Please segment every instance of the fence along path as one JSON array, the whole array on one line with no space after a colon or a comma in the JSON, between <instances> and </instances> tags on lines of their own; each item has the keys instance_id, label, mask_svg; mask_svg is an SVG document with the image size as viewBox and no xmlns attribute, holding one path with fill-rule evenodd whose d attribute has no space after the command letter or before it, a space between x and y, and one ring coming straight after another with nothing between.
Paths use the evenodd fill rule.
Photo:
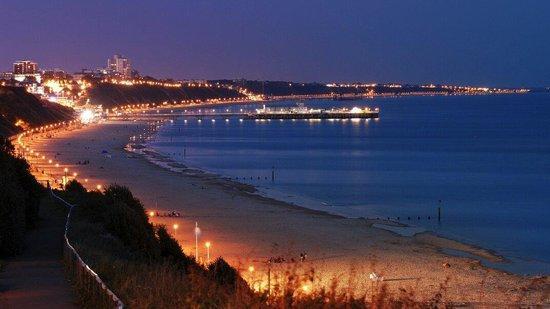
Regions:
<instances>
[{"instance_id":1,"label":"fence along path","mask_svg":"<svg viewBox=\"0 0 550 309\"><path fill-rule=\"evenodd\" d=\"M65 225L64 238L63 254L66 266L71 277L73 279L77 289L81 289L85 290L86 294L94 297L94 302L101 306L101 307L123 309L125 304L113 293L101 279L83 260L71 244L68 238L68 233L72 211L75 206L67 202L57 195L50 188L50 194L69 208Z\"/></svg>"}]
</instances>

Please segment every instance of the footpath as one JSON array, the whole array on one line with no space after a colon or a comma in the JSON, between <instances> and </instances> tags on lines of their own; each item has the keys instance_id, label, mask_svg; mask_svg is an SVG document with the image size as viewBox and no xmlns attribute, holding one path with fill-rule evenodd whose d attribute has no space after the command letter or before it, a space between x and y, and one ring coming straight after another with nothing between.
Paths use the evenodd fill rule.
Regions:
<instances>
[{"instance_id":1,"label":"footpath","mask_svg":"<svg viewBox=\"0 0 550 309\"><path fill-rule=\"evenodd\" d=\"M7 260L4 268L0 273L0 308L78 308L75 296L65 276L62 259L63 241L65 218L59 209L53 209L47 201L42 203L40 210L40 220L38 228L28 232L26 238L26 246L22 254Z\"/></svg>"}]
</instances>

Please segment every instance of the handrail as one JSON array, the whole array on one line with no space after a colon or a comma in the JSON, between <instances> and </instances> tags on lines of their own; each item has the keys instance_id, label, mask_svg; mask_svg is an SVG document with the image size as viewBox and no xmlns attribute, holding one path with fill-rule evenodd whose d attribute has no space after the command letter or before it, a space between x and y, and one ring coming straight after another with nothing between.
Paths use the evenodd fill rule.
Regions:
<instances>
[{"instance_id":1,"label":"handrail","mask_svg":"<svg viewBox=\"0 0 550 309\"><path fill-rule=\"evenodd\" d=\"M69 223L72 212L75 205L70 204L54 193L50 187L50 194L64 204L69 208L66 221L64 234L65 246L69 251L78 264L77 265L84 269L86 273L90 275L101 289L108 296L115 308L119 309L123 309L124 305L123 303L114 292L112 292L93 269L85 263L75 249L71 244L68 238Z\"/></svg>"}]
</instances>

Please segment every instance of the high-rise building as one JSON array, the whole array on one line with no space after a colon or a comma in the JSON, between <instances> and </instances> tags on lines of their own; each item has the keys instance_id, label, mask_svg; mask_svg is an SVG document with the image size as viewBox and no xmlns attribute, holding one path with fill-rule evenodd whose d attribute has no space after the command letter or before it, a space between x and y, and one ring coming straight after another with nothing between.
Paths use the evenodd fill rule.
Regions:
<instances>
[{"instance_id":1,"label":"high-rise building","mask_svg":"<svg viewBox=\"0 0 550 309\"><path fill-rule=\"evenodd\" d=\"M129 59L120 55L117 54L107 60L107 70L112 74L119 75L125 77L131 77L132 75L132 68Z\"/></svg>"},{"instance_id":2,"label":"high-rise building","mask_svg":"<svg viewBox=\"0 0 550 309\"><path fill-rule=\"evenodd\" d=\"M13 74L21 75L25 75L36 74L38 70L38 66L37 63L27 60L21 60L23 61L18 61L13 64Z\"/></svg>"}]
</instances>

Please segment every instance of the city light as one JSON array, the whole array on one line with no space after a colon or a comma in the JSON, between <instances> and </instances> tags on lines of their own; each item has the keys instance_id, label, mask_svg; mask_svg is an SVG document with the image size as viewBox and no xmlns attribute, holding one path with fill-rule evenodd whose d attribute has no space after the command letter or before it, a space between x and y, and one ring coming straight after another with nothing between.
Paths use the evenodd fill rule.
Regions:
<instances>
[{"instance_id":1,"label":"city light","mask_svg":"<svg viewBox=\"0 0 550 309\"><path fill-rule=\"evenodd\" d=\"M86 109L81 112L80 117L79 117L81 122L87 124L91 122L94 118L94 113L92 110Z\"/></svg>"},{"instance_id":2,"label":"city light","mask_svg":"<svg viewBox=\"0 0 550 309\"><path fill-rule=\"evenodd\" d=\"M207 264L211 263L210 262L210 254L211 242L207 241L205 244L205 246L207 250Z\"/></svg>"}]
</instances>

